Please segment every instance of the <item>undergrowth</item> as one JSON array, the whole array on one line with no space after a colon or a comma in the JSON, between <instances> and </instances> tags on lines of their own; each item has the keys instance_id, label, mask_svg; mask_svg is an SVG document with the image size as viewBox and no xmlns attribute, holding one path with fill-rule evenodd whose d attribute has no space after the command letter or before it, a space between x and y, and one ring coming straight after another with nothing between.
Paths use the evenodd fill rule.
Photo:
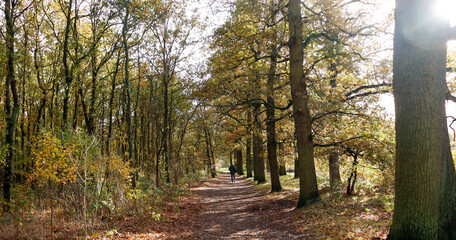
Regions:
<instances>
[{"instance_id":1,"label":"undergrowth","mask_svg":"<svg viewBox=\"0 0 456 240\"><path fill-rule=\"evenodd\" d=\"M300 209L294 209L299 212L293 222L297 225L300 230L319 239L386 239L392 219L393 206L394 196L392 190L387 186L379 186L375 184L383 184L382 182L368 181L363 178L372 179L369 172L365 172L361 168L359 174L360 178L356 190L353 195L346 195L343 183L340 191L332 192L329 191L329 180L324 173L319 172L318 177L319 186L321 197L321 201ZM256 190L266 195L271 201L285 199L291 199L297 201L299 194L299 180L294 178L294 174L289 174L279 177L283 191L270 194L271 185L269 173L267 173L266 182L261 184L256 184L251 177L247 180L253 183Z\"/></svg>"}]
</instances>

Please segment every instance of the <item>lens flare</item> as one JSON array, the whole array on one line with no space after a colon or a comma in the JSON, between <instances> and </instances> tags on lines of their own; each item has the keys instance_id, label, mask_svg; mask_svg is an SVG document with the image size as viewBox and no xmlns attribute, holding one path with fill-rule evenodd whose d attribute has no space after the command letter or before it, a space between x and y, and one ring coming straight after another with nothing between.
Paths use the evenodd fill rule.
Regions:
<instances>
[{"instance_id":1,"label":"lens flare","mask_svg":"<svg viewBox=\"0 0 456 240\"><path fill-rule=\"evenodd\" d=\"M434 11L436 15L449 20L453 26L456 22L456 0L436 0L435 3Z\"/></svg>"}]
</instances>

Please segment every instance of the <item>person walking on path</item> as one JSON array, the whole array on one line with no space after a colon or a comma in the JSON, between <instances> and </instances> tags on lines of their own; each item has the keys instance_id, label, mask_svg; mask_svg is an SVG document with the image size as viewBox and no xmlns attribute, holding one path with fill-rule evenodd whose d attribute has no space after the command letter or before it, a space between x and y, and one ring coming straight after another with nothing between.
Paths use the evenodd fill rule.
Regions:
<instances>
[{"instance_id":1,"label":"person walking on path","mask_svg":"<svg viewBox=\"0 0 456 240\"><path fill-rule=\"evenodd\" d=\"M229 169L231 176L231 182L234 183L235 183L235 177L236 169L234 165L232 163L229 167Z\"/></svg>"}]
</instances>

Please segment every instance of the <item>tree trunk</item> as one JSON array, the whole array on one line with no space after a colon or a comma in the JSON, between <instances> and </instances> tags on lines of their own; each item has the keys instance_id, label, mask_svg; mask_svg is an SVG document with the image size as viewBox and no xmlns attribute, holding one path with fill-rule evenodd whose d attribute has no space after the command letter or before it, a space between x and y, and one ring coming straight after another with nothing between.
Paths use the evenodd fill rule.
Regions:
<instances>
[{"instance_id":1,"label":"tree trunk","mask_svg":"<svg viewBox=\"0 0 456 240\"><path fill-rule=\"evenodd\" d=\"M76 83L74 87L74 93L75 99L74 101L73 122L72 126L74 130L75 129L77 128L78 118L78 106L79 96L83 97L82 96L81 82L80 72L77 73ZM77 59L79 58L79 40L77 26L78 19L79 15L78 6L77 0L74 0L74 15L75 13L73 24L73 30L74 52L74 58ZM80 66L78 59L74 64L78 70ZM71 81L73 81L73 73L71 70L70 74L71 78ZM78 90L81 90L80 92L81 94L78 94ZM63 124L70 125L65 122ZM82 98L81 101L84 101L84 98ZM86 109L83 110L85 110L84 114L86 114ZM87 121L85 125L88 125ZM72 86L68 86L69 88Z\"/></svg>"},{"instance_id":2,"label":"tree trunk","mask_svg":"<svg viewBox=\"0 0 456 240\"><path fill-rule=\"evenodd\" d=\"M307 88L303 73L303 60L302 31L303 27L302 22L301 5L299 0L290 0L288 10L290 38L288 43L290 50L290 76L291 92L293 104L293 114L295 122L299 166L300 182L300 193L297 207L299 208L319 200L320 198L317 184L313 152L313 141L311 125L312 124L308 107L308 100L309 96L307 92Z\"/></svg>"},{"instance_id":3,"label":"tree trunk","mask_svg":"<svg viewBox=\"0 0 456 240\"><path fill-rule=\"evenodd\" d=\"M163 130L163 151L165 168L166 182L170 183L169 162L169 136L168 138L169 132L169 123L168 119L169 114L168 101L168 82L166 78L164 76L163 83L164 88L163 91L163 95L164 101L163 99L164 106L163 104L164 109Z\"/></svg>"},{"instance_id":4,"label":"tree trunk","mask_svg":"<svg viewBox=\"0 0 456 240\"><path fill-rule=\"evenodd\" d=\"M65 82L64 89L63 111L62 116L62 129L66 128L68 116L69 100L70 94L69 96L72 80L72 75L69 64L69 37L71 25L71 11L73 3L73 0L69 0L66 16L66 23L65 27L63 43L63 55L62 59L64 67Z\"/></svg>"},{"instance_id":5,"label":"tree trunk","mask_svg":"<svg viewBox=\"0 0 456 240\"><path fill-rule=\"evenodd\" d=\"M126 100L125 113L127 125L127 131L128 153L128 159L134 167L133 145L132 133L131 100L131 94L129 64L129 47L127 38L128 30L128 22L130 10L129 0L125 1L125 16L123 20L122 37L122 42L124 50L125 58L125 78ZM133 175L132 187L135 188L136 186L136 181Z\"/></svg>"},{"instance_id":6,"label":"tree trunk","mask_svg":"<svg viewBox=\"0 0 456 240\"><path fill-rule=\"evenodd\" d=\"M213 153L211 153L211 148L212 148L210 136L208 127L206 126L204 126L204 130L206 143L206 147L207 161L207 170L208 174L210 174L212 178L215 178L216 176L215 167L213 163L214 163L212 159L213 157Z\"/></svg>"},{"instance_id":7,"label":"tree trunk","mask_svg":"<svg viewBox=\"0 0 456 240\"><path fill-rule=\"evenodd\" d=\"M163 91L163 108L164 112L163 121L163 149L165 169L166 180L169 184L170 180L170 176L169 167L170 163L169 140L170 131L169 102L169 81L168 76L169 72L167 63L165 53L163 53L164 71L162 75ZM164 42L164 49L166 46L166 42Z\"/></svg>"},{"instance_id":8,"label":"tree trunk","mask_svg":"<svg viewBox=\"0 0 456 240\"><path fill-rule=\"evenodd\" d=\"M6 68L5 101L4 105L7 125L5 142L7 149L4 166L3 179L3 191L4 203L3 210L6 212L10 211L11 189L12 165L14 156L15 140L14 142L16 126L18 119L20 105L14 68L15 64L14 44L15 40L14 17L14 12L15 5L13 1L9 0L5 0L5 8L6 34L5 39L7 63ZM11 104L11 98L10 93L12 96L12 107Z\"/></svg>"},{"instance_id":9,"label":"tree trunk","mask_svg":"<svg viewBox=\"0 0 456 240\"><path fill-rule=\"evenodd\" d=\"M282 176L287 174L286 171L286 166L284 156L284 142L280 142L278 145L279 150L278 151L278 155L279 171L279 175Z\"/></svg>"},{"instance_id":10,"label":"tree trunk","mask_svg":"<svg viewBox=\"0 0 456 240\"><path fill-rule=\"evenodd\" d=\"M328 160L329 158L329 170L330 186L330 190L331 192L340 191L341 184L341 180L339 166L339 153L336 151L334 151L329 154Z\"/></svg>"},{"instance_id":11,"label":"tree trunk","mask_svg":"<svg viewBox=\"0 0 456 240\"><path fill-rule=\"evenodd\" d=\"M396 192L394 214L389 239L456 239L456 181L454 163L451 155L445 110L446 86L446 50L447 32L449 28L447 21L431 12L436 1L430 0L414 1L396 0L394 46L393 73L393 91L395 99L396 119L396 157L395 186Z\"/></svg>"},{"instance_id":12,"label":"tree trunk","mask_svg":"<svg viewBox=\"0 0 456 240\"><path fill-rule=\"evenodd\" d=\"M216 176L216 167L215 163L214 150L212 142L212 139L210 134L209 129L207 129L208 131L209 142L210 158L212 162L211 163L211 174L212 178L215 178Z\"/></svg>"},{"instance_id":13,"label":"tree trunk","mask_svg":"<svg viewBox=\"0 0 456 240\"><path fill-rule=\"evenodd\" d=\"M160 143L160 139L158 135L159 131L157 133L156 144L155 142L156 150L155 169L155 179L156 187L159 188L160 186L160 160L161 152L163 148L163 136ZM156 121L156 125L159 126L159 119L158 117L154 120Z\"/></svg>"},{"instance_id":14,"label":"tree trunk","mask_svg":"<svg viewBox=\"0 0 456 240\"><path fill-rule=\"evenodd\" d=\"M298 179L299 177L299 167L298 156L297 149L296 140L293 141L294 155L294 179Z\"/></svg>"},{"instance_id":15,"label":"tree trunk","mask_svg":"<svg viewBox=\"0 0 456 240\"><path fill-rule=\"evenodd\" d=\"M39 58L39 44L38 37L35 42L34 59L34 65L36 76L37 83L41 91L41 98L35 125L35 131L34 129L35 134L38 134L40 126L41 127L45 127L45 123L44 119L46 118L46 113L45 109L47 100L47 89L43 86L41 78L41 70ZM40 124L41 118L43 118L43 124Z\"/></svg>"},{"instance_id":16,"label":"tree trunk","mask_svg":"<svg viewBox=\"0 0 456 240\"><path fill-rule=\"evenodd\" d=\"M254 124L253 137L254 147L253 151L254 159L254 180L258 180L258 183L262 183L266 181L265 176L264 160L263 151L263 142L261 134L261 123L259 119L260 117L260 106L262 106L258 103L254 103L253 106L254 107L253 114L255 119Z\"/></svg>"},{"instance_id":17,"label":"tree trunk","mask_svg":"<svg viewBox=\"0 0 456 240\"><path fill-rule=\"evenodd\" d=\"M111 85L110 97L109 102L109 106L108 127L108 131L106 141L106 155L110 157L110 149L112 137L113 113L113 109L115 93L116 84L116 80L119 69L120 61L120 53L119 51L116 62L115 69L112 80Z\"/></svg>"},{"instance_id":18,"label":"tree trunk","mask_svg":"<svg viewBox=\"0 0 456 240\"><path fill-rule=\"evenodd\" d=\"M242 151L241 149L237 149L236 152L236 168L238 175L244 175L243 166Z\"/></svg>"},{"instance_id":19,"label":"tree trunk","mask_svg":"<svg viewBox=\"0 0 456 240\"><path fill-rule=\"evenodd\" d=\"M358 159L357 161L358 155L354 154L353 157L354 158L352 166L350 175L347 181L347 185L346 194L351 196L354 191L354 187L357 179L357 173Z\"/></svg>"},{"instance_id":20,"label":"tree trunk","mask_svg":"<svg viewBox=\"0 0 456 240\"><path fill-rule=\"evenodd\" d=\"M246 140L247 141L246 148L246 170L247 174L246 176L247 178L251 178L253 176L252 173L252 161L251 146L251 142L250 133Z\"/></svg>"},{"instance_id":21,"label":"tree trunk","mask_svg":"<svg viewBox=\"0 0 456 240\"><path fill-rule=\"evenodd\" d=\"M27 105L26 98L26 84L29 80L28 73L28 50L29 52L28 45L28 30L24 27L23 26L24 32L24 34L23 57L21 76L20 76L22 79L21 83L22 107L20 124L21 136L21 152L23 155L27 154L25 151L25 140L26 134L30 131L26 131L25 127L26 115L25 110ZM29 119L28 122L30 122Z\"/></svg>"},{"instance_id":22,"label":"tree trunk","mask_svg":"<svg viewBox=\"0 0 456 240\"><path fill-rule=\"evenodd\" d=\"M252 134L252 130L250 122L251 122L251 112L249 109L247 112L247 116L248 122L249 124L247 128L246 147L246 166L247 176L245 177L249 178L253 176L252 173L252 161L251 146L252 142L251 138Z\"/></svg>"},{"instance_id":23,"label":"tree trunk","mask_svg":"<svg viewBox=\"0 0 456 240\"><path fill-rule=\"evenodd\" d=\"M91 58L91 65L92 70L91 83L91 94L89 107L88 116L87 129L88 133L92 135L95 131L95 106L97 94L97 81L98 75L96 53L97 53L96 48Z\"/></svg>"},{"instance_id":24,"label":"tree trunk","mask_svg":"<svg viewBox=\"0 0 456 240\"><path fill-rule=\"evenodd\" d=\"M139 169L141 169L141 163L140 156L138 148L138 133L137 129L139 128L138 115L139 110L138 109L138 105L140 101L140 94L139 94L141 90L141 73L140 60L138 57L138 81L136 91L136 96L134 109L133 122L134 129L135 129L132 134L133 134L133 151L134 159L133 157L134 164L132 165L134 169L133 175L134 177L133 181L136 182L139 180ZM145 150L144 147L143 150Z\"/></svg>"},{"instance_id":25,"label":"tree trunk","mask_svg":"<svg viewBox=\"0 0 456 240\"><path fill-rule=\"evenodd\" d=\"M275 106L274 95L274 88L276 75L277 57L277 49L274 44L271 48L271 63L268 74L267 89L267 103L266 112L267 118L266 122L267 142L268 161L270 170L271 184L271 192L280 192L282 189L280 182L279 174L279 170L277 158L277 152L276 129L275 111L274 104Z\"/></svg>"}]
</instances>

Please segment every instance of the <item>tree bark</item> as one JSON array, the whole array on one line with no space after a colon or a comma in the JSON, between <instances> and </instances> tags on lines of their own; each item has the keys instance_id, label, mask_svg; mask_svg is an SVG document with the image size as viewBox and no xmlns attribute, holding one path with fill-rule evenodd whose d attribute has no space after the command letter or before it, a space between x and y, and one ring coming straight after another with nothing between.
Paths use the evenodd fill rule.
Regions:
<instances>
[{"instance_id":1,"label":"tree bark","mask_svg":"<svg viewBox=\"0 0 456 240\"><path fill-rule=\"evenodd\" d=\"M125 58L125 78L126 100L125 113L127 125L127 131L128 153L128 158L132 165L134 166L133 146L131 110L131 91L130 82L129 59L130 61L129 54L129 46L127 37L128 31L128 21L130 14L130 4L129 0L125 1L125 15L123 20L122 37L122 42L124 50ZM136 185L134 175L133 177L132 185L134 189Z\"/></svg>"},{"instance_id":2,"label":"tree bark","mask_svg":"<svg viewBox=\"0 0 456 240\"><path fill-rule=\"evenodd\" d=\"M236 168L238 175L244 175L243 166L242 151L241 149L237 149L236 152Z\"/></svg>"},{"instance_id":3,"label":"tree bark","mask_svg":"<svg viewBox=\"0 0 456 240\"><path fill-rule=\"evenodd\" d=\"M294 179L298 179L299 177L299 164L298 159L297 146L296 141L297 140L293 141L294 149Z\"/></svg>"},{"instance_id":4,"label":"tree bark","mask_svg":"<svg viewBox=\"0 0 456 240\"><path fill-rule=\"evenodd\" d=\"M274 88L276 75L277 59L277 48L274 44L271 48L270 66L268 74L267 87L267 95L266 120L267 143L268 161L270 170L271 184L271 192L280 192L282 189L280 182L279 174L279 170L277 158L277 150L276 131L275 108L272 106L275 106L274 93Z\"/></svg>"},{"instance_id":5,"label":"tree bark","mask_svg":"<svg viewBox=\"0 0 456 240\"><path fill-rule=\"evenodd\" d=\"M133 173L134 177L133 181L135 182L139 181L139 171L141 168L141 161L139 152L138 147L138 133L137 129L139 128L138 116L139 108L138 110L138 105L140 101L141 81L141 67L140 58L138 58L138 82L136 88L136 96L134 109L133 122L134 129L135 129L132 134L133 134L133 153L134 157L133 160L134 164L132 165L134 169ZM145 150L144 148L141 149Z\"/></svg>"},{"instance_id":6,"label":"tree bark","mask_svg":"<svg viewBox=\"0 0 456 240\"><path fill-rule=\"evenodd\" d=\"M42 83L41 74L41 69L40 62L41 58L39 56L39 48L40 50L39 42L38 38L36 38L35 43L35 47L33 56L34 60L34 66L36 75L35 75L37 83L41 91L41 98L35 125L34 128L35 128L33 133L38 134L40 127L45 127L46 112L45 110L47 99L47 88L44 87ZM43 124L40 124L41 118L43 118Z\"/></svg>"},{"instance_id":7,"label":"tree bark","mask_svg":"<svg viewBox=\"0 0 456 240\"><path fill-rule=\"evenodd\" d=\"M328 160L329 158L329 170L330 186L330 190L331 192L340 191L341 184L341 180L339 166L339 153L336 151L334 151L329 154Z\"/></svg>"},{"instance_id":8,"label":"tree bark","mask_svg":"<svg viewBox=\"0 0 456 240\"><path fill-rule=\"evenodd\" d=\"M348 195L352 195L354 191L354 188L357 178L358 157L359 156L355 154L353 155L352 155L354 159L353 158L353 162L350 175L347 181L347 185L346 194Z\"/></svg>"},{"instance_id":9,"label":"tree bark","mask_svg":"<svg viewBox=\"0 0 456 240\"><path fill-rule=\"evenodd\" d=\"M73 79L69 64L69 37L71 25L71 11L73 3L73 0L69 0L68 5L67 11L65 15L66 21L63 43L63 57L62 59L64 67L65 82L64 87L63 111L62 118L62 129L65 129L67 124L68 114L69 102L70 94L69 96L71 85Z\"/></svg>"},{"instance_id":10,"label":"tree bark","mask_svg":"<svg viewBox=\"0 0 456 240\"><path fill-rule=\"evenodd\" d=\"M263 142L261 134L261 123L259 117L260 119L260 109L261 105L258 103L254 103L253 105L254 109L253 110L253 114L255 119L254 123L253 136L253 140L254 170L254 180L258 181L258 183L262 183L266 181L265 176L264 158L263 153Z\"/></svg>"},{"instance_id":11,"label":"tree bark","mask_svg":"<svg viewBox=\"0 0 456 240\"><path fill-rule=\"evenodd\" d=\"M74 103L73 120L73 124L72 125L73 129L76 129L78 121L78 109L79 103L78 105L79 97L80 95L84 95L82 93L82 89L80 89L82 82L81 84L81 80L80 73L77 73L76 83L74 87L74 94L75 98ZM75 47L74 49L74 53L75 59L78 59L79 55L79 40L77 27L78 17L79 17L78 6L77 0L74 0L74 13L75 15L73 23L73 39ZM80 67L79 61L74 62L76 68L79 69ZM85 108L84 111L85 116L87 116L87 113ZM73 79L73 73L71 70L70 74ZM78 94L79 89L81 93L81 94ZM81 99L82 102L85 99ZM85 125L88 125L87 121ZM69 67L67 66L66 70ZM65 123L63 124L66 124L66 120Z\"/></svg>"},{"instance_id":12,"label":"tree bark","mask_svg":"<svg viewBox=\"0 0 456 240\"><path fill-rule=\"evenodd\" d=\"M115 66L115 70L112 78L109 103L108 109L109 107L108 126L108 131L106 141L106 155L109 156L111 155L110 149L112 137L113 113L113 109L115 93L117 75L119 70L120 64L120 51L117 56L116 64Z\"/></svg>"},{"instance_id":13,"label":"tree bark","mask_svg":"<svg viewBox=\"0 0 456 240\"><path fill-rule=\"evenodd\" d=\"M290 38L288 43L290 51L290 76L291 92L293 104L293 112L294 116L297 142L300 180L300 193L297 207L299 208L320 200L316 177L313 150L313 142L311 124L312 124L308 107L308 100L309 96L307 92L307 86L304 78L303 67L303 46L302 31L303 27L302 22L301 5L299 0L290 0L288 7L288 15Z\"/></svg>"},{"instance_id":14,"label":"tree bark","mask_svg":"<svg viewBox=\"0 0 456 240\"><path fill-rule=\"evenodd\" d=\"M216 176L215 168L213 158L212 146L211 141L209 130L207 126L204 126L204 131L206 143L206 149L207 159L207 170L209 174L210 174L212 178L215 178Z\"/></svg>"},{"instance_id":15,"label":"tree bark","mask_svg":"<svg viewBox=\"0 0 456 240\"><path fill-rule=\"evenodd\" d=\"M248 133L248 135L246 141L247 142L246 145L246 176L247 178L251 178L253 176L252 173L252 162L251 145L251 139L250 134L252 133Z\"/></svg>"},{"instance_id":16,"label":"tree bark","mask_svg":"<svg viewBox=\"0 0 456 240\"><path fill-rule=\"evenodd\" d=\"M248 123L249 123L247 127L246 144L246 170L247 174L246 177L249 178L253 176L252 171L252 155L251 151L252 143L252 131L251 116L251 112L250 107L247 112L247 119Z\"/></svg>"},{"instance_id":17,"label":"tree bark","mask_svg":"<svg viewBox=\"0 0 456 240\"><path fill-rule=\"evenodd\" d=\"M163 90L163 109L164 113L163 120L163 152L164 156L165 172L166 182L170 183L170 174L169 170L170 162L169 142L170 138L170 124L169 101L169 69L168 60L165 49L167 49L167 45L166 38L164 38L163 41L162 60L164 65L163 68L162 78Z\"/></svg>"},{"instance_id":18,"label":"tree bark","mask_svg":"<svg viewBox=\"0 0 456 240\"><path fill-rule=\"evenodd\" d=\"M445 110L446 80L446 52L447 32L449 28L448 21L431 12L436 1L430 0L414 1L396 0L393 66L393 91L395 99L396 119L396 156L395 187L396 191L394 212L389 239L456 239L456 181L454 163L451 155Z\"/></svg>"},{"instance_id":19,"label":"tree bark","mask_svg":"<svg viewBox=\"0 0 456 240\"><path fill-rule=\"evenodd\" d=\"M282 142L281 141L278 145L279 150L278 154L279 170L279 175L282 176L286 175L287 174L286 170L286 166L284 156L284 143Z\"/></svg>"},{"instance_id":20,"label":"tree bark","mask_svg":"<svg viewBox=\"0 0 456 240\"><path fill-rule=\"evenodd\" d=\"M3 210L7 213L10 209L9 204L11 200L11 187L12 167L15 150L15 140L14 142L16 126L18 119L20 105L15 74L15 64L14 41L15 43L14 15L15 3L10 0L5 0L5 8L6 34L5 39L7 63L6 68L5 101L4 105L7 125L5 142L7 150L5 160L3 176L3 191L4 203ZM11 103L11 96L12 98L12 106Z\"/></svg>"}]
</instances>

